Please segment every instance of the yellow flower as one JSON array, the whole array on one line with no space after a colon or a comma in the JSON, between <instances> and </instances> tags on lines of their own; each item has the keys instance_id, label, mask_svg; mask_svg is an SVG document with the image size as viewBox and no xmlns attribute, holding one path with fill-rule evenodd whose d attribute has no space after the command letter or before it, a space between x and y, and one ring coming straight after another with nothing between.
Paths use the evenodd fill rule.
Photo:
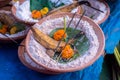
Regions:
<instances>
[{"instance_id":1,"label":"yellow flower","mask_svg":"<svg viewBox=\"0 0 120 80\"><path fill-rule=\"evenodd\" d=\"M43 17L45 15L49 12L49 9L46 7L44 7L44 8L40 10L40 11Z\"/></svg>"},{"instance_id":2,"label":"yellow flower","mask_svg":"<svg viewBox=\"0 0 120 80\"><path fill-rule=\"evenodd\" d=\"M15 26L10 29L10 34L15 34L17 30L17 27Z\"/></svg>"}]
</instances>

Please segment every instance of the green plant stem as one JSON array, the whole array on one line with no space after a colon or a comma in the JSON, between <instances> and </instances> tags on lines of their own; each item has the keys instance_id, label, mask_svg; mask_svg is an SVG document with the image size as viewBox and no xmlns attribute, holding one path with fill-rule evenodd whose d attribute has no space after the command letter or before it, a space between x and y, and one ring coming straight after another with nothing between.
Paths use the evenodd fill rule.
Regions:
<instances>
[{"instance_id":1,"label":"green plant stem","mask_svg":"<svg viewBox=\"0 0 120 80\"><path fill-rule=\"evenodd\" d=\"M66 33L66 18L64 16L64 29Z\"/></svg>"},{"instance_id":2,"label":"green plant stem","mask_svg":"<svg viewBox=\"0 0 120 80\"><path fill-rule=\"evenodd\" d=\"M115 47L116 52L119 59L120 61L120 52L119 54L118 48Z\"/></svg>"},{"instance_id":3,"label":"green plant stem","mask_svg":"<svg viewBox=\"0 0 120 80\"><path fill-rule=\"evenodd\" d=\"M119 66L120 66L120 56L118 51L116 47L115 46L114 53L115 56Z\"/></svg>"}]
</instances>

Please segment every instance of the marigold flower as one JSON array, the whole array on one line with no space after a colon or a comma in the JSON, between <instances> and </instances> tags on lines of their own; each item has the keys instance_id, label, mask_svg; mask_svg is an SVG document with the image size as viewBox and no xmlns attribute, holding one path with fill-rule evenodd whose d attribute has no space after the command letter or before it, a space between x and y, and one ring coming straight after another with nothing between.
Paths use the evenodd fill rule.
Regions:
<instances>
[{"instance_id":1,"label":"marigold flower","mask_svg":"<svg viewBox=\"0 0 120 80\"><path fill-rule=\"evenodd\" d=\"M74 50L72 49L70 45L67 45L62 51L62 55L61 55L63 59L67 59L71 58L74 54Z\"/></svg>"},{"instance_id":2,"label":"marigold flower","mask_svg":"<svg viewBox=\"0 0 120 80\"><path fill-rule=\"evenodd\" d=\"M33 10L32 13L32 18L36 19L41 18L41 12L36 10Z\"/></svg>"},{"instance_id":3,"label":"marigold flower","mask_svg":"<svg viewBox=\"0 0 120 80\"><path fill-rule=\"evenodd\" d=\"M2 28L0 29L0 33L5 34L7 31L7 27L9 26L5 25L2 25Z\"/></svg>"},{"instance_id":4,"label":"marigold flower","mask_svg":"<svg viewBox=\"0 0 120 80\"><path fill-rule=\"evenodd\" d=\"M64 39L67 37L67 35L64 30L58 30L54 33L53 38L58 41L62 39L62 35ZM66 34L64 35L64 33ZM64 36L63 35L64 35Z\"/></svg>"}]
</instances>

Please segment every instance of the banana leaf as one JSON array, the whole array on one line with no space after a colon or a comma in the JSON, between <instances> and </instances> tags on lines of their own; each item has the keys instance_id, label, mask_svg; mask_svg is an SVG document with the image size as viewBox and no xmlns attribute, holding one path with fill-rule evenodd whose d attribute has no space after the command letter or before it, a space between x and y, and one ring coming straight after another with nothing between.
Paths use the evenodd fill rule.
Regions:
<instances>
[{"instance_id":1,"label":"banana leaf","mask_svg":"<svg viewBox=\"0 0 120 80\"><path fill-rule=\"evenodd\" d=\"M50 10L53 8L53 3L49 0L30 0L30 9L31 11L36 10L40 10L44 8L44 7L48 7L49 11Z\"/></svg>"}]
</instances>

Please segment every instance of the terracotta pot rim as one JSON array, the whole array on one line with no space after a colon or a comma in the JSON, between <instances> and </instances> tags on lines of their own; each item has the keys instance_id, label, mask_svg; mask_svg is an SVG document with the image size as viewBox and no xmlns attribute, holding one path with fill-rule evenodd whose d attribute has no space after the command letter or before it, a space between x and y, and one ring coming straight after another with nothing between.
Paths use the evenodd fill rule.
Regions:
<instances>
[{"instance_id":1,"label":"terracotta pot rim","mask_svg":"<svg viewBox=\"0 0 120 80\"><path fill-rule=\"evenodd\" d=\"M33 25L37 22L26 22L20 19L16 16L16 7L14 6L12 6L11 10L12 14L15 18L17 20L20 22L30 25Z\"/></svg>"},{"instance_id":2,"label":"terracotta pot rim","mask_svg":"<svg viewBox=\"0 0 120 80\"><path fill-rule=\"evenodd\" d=\"M11 9L13 16L19 21L27 24L34 25L36 23L38 22L25 22L25 21L20 19L17 17L16 16L16 7L13 5ZM108 5L105 1L102 1L103 5L104 3L107 8L107 12L105 17L97 22L99 24L103 23L109 16L110 14L110 9ZM19 3L23 3L25 1L23 0L24 1L19 0L22 1ZM40 20L41 20L41 19L40 18Z\"/></svg>"},{"instance_id":3,"label":"terracotta pot rim","mask_svg":"<svg viewBox=\"0 0 120 80\"><path fill-rule=\"evenodd\" d=\"M89 21L96 26L93 27L98 29L102 39L102 42L100 41L101 42L99 48L100 48L100 52L96 53L99 54L95 56L94 59L91 60L91 61L84 65L79 67L78 65L77 68L73 68L61 69L56 69L50 68L43 64L37 62L35 58L32 56L29 50L28 45L30 37L30 36L32 33L30 30L26 38L25 43L26 50L29 57L37 64L47 69L48 70L58 72L70 72L80 70L87 67L88 66L89 66L93 63L101 56L104 49L105 44L105 40L104 35L100 27L99 26L99 25L89 18L85 16L83 18L88 20L86 21ZM54 18L58 17L58 15L63 15L61 16L65 15L63 16L68 15L69 15L69 16L74 14L70 13L59 13L61 14L50 15L52 16L47 16L47 17L42 19L42 20L37 23L39 24L43 22L43 21L49 19L54 16ZM79 15L77 14L77 16L81 16Z\"/></svg>"},{"instance_id":4,"label":"terracotta pot rim","mask_svg":"<svg viewBox=\"0 0 120 80\"><path fill-rule=\"evenodd\" d=\"M1 8L7 5L7 3L8 5L11 0L0 0L0 8Z\"/></svg>"},{"instance_id":5,"label":"terracotta pot rim","mask_svg":"<svg viewBox=\"0 0 120 80\"><path fill-rule=\"evenodd\" d=\"M18 56L21 62L27 67L35 71L46 74L53 74L51 75L56 74L61 74L59 73L58 73L46 70L45 68L45 70L41 70L38 68L36 68L32 66L28 63L26 61L23 56L24 56L25 51L25 47L21 46L19 46L18 49ZM24 45L25 44L25 40L24 39L21 43L21 45Z\"/></svg>"},{"instance_id":6,"label":"terracotta pot rim","mask_svg":"<svg viewBox=\"0 0 120 80\"><path fill-rule=\"evenodd\" d=\"M107 9L107 12L105 17L96 23L100 24L104 22L106 19L107 21L108 16L109 18L110 12L110 8L108 4L104 1L102 1L103 3L103 5L104 3Z\"/></svg>"}]
</instances>

